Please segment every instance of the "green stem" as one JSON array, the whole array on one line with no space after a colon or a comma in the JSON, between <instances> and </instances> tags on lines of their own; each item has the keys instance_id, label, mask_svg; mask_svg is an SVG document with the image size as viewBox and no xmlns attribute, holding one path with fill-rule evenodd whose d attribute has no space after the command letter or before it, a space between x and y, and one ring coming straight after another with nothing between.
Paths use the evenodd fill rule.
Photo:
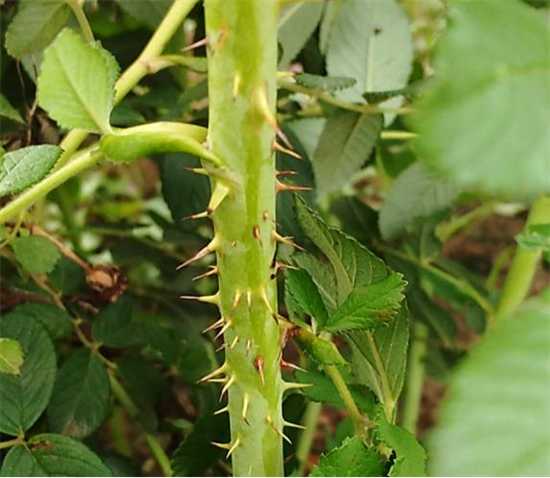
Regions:
<instances>
[{"instance_id":1,"label":"green stem","mask_svg":"<svg viewBox=\"0 0 550 478\"><path fill-rule=\"evenodd\" d=\"M279 81L279 86L282 88L295 93L299 93L316 98L326 103L348 110L364 114L386 113L405 114L412 112L411 108L404 107L398 108L392 108L366 104L362 105L341 100L319 89L308 88L299 84L284 80L285 81Z\"/></svg>"},{"instance_id":2,"label":"green stem","mask_svg":"<svg viewBox=\"0 0 550 478\"><path fill-rule=\"evenodd\" d=\"M495 208L496 203L494 200L481 205L469 212L461 216L454 218L449 221L438 226L436 230L436 234L439 240L444 243L450 238L461 230L469 226L474 221L488 216L492 214Z\"/></svg>"},{"instance_id":3,"label":"green stem","mask_svg":"<svg viewBox=\"0 0 550 478\"><path fill-rule=\"evenodd\" d=\"M367 422L359 410L343 378L338 369L335 365L327 365L325 369L328 375L329 375L338 391L345 405L349 415L354 425L355 433L365 441L368 441L368 433Z\"/></svg>"},{"instance_id":4,"label":"green stem","mask_svg":"<svg viewBox=\"0 0 550 478\"><path fill-rule=\"evenodd\" d=\"M224 323L224 340L226 344L226 360L219 373L225 375L224 390L228 389L228 406L231 430L231 443L225 446L232 458L234 476L283 476L282 438L284 422L282 416L282 398L284 387L280 372L280 332L277 320L277 292L273 260L275 253L275 161L273 148L275 121L278 1L274 0L241 0L234 2L223 0L205 0L206 28L210 46L208 58L209 86L209 124L208 143L213 153L225 162L230 180L222 180L219 169L212 171L213 198L220 197L229 189L229 193L212 215L216 235L210 249L216 250L220 292L216 297Z\"/></svg>"},{"instance_id":5,"label":"green stem","mask_svg":"<svg viewBox=\"0 0 550 478\"><path fill-rule=\"evenodd\" d=\"M496 312L496 317L499 318L509 314L515 310L527 296L541 256L541 251L533 251L524 249L518 246L504 284ZM541 196L536 199L531 208L526 224L526 228L532 225L539 224L546 224L550 223L550 197Z\"/></svg>"},{"instance_id":6,"label":"green stem","mask_svg":"<svg viewBox=\"0 0 550 478\"><path fill-rule=\"evenodd\" d=\"M23 439L18 437L14 439L1 442L0 443L0 449L5 449L24 444L25 442Z\"/></svg>"},{"instance_id":7,"label":"green stem","mask_svg":"<svg viewBox=\"0 0 550 478\"><path fill-rule=\"evenodd\" d=\"M149 62L162 53L167 44L175 33L198 0L175 0L173 4L158 27L139 57L124 71L117 81L115 87L116 91L114 103L117 104L150 72L149 67ZM63 148L64 152L55 165L58 169L68 162L88 135L86 131L76 129L70 132L63 140L60 145Z\"/></svg>"},{"instance_id":8,"label":"green stem","mask_svg":"<svg viewBox=\"0 0 550 478\"><path fill-rule=\"evenodd\" d=\"M115 397L130 416L135 420L149 447L160 467L164 476L172 476L172 472L169 458L155 436L152 435L145 431L139 420L139 410L120 382L112 371L109 371L109 376L111 385L111 389Z\"/></svg>"},{"instance_id":9,"label":"green stem","mask_svg":"<svg viewBox=\"0 0 550 478\"><path fill-rule=\"evenodd\" d=\"M81 3L77 0L65 0L72 10L77 20L83 35L87 42L94 42L94 36L91 28Z\"/></svg>"},{"instance_id":10,"label":"green stem","mask_svg":"<svg viewBox=\"0 0 550 478\"><path fill-rule=\"evenodd\" d=\"M20 195L1 209L0 210L0 224L13 219L16 216L22 211L33 204L37 200L45 196L51 191L68 180L91 166L96 165L101 157L101 153L88 149L81 152L71 163L56 171Z\"/></svg>"},{"instance_id":11,"label":"green stem","mask_svg":"<svg viewBox=\"0 0 550 478\"><path fill-rule=\"evenodd\" d=\"M410 347L407 371L407 376L405 398L403 409L402 426L414 434L416 433L421 401L425 372L425 359L427 348L428 329L422 322L415 322L414 327L414 338Z\"/></svg>"},{"instance_id":12,"label":"green stem","mask_svg":"<svg viewBox=\"0 0 550 478\"><path fill-rule=\"evenodd\" d=\"M302 421L304 428L300 436L296 449L296 459L298 463L298 467L295 475L299 476L303 475L308 464L308 460L313 442L320 412L322 408L322 404L318 402L308 402Z\"/></svg>"}]
</instances>

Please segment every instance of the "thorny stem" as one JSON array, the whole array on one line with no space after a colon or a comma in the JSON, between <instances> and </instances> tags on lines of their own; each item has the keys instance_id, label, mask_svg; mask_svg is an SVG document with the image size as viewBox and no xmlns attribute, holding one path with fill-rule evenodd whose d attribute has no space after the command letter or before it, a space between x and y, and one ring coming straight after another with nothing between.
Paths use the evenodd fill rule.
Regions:
<instances>
[{"instance_id":1,"label":"thorny stem","mask_svg":"<svg viewBox=\"0 0 550 478\"><path fill-rule=\"evenodd\" d=\"M300 436L296 449L296 459L298 463L298 467L295 476L301 476L303 475L308 464L308 459L314 438L320 412L322 408L322 403L318 402L308 402L302 421L304 428Z\"/></svg>"},{"instance_id":2,"label":"thorny stem","mask_svg":"<svg viewBox=\"0 0 550 478\"><path fill-rule=\"evenodd\" d=\"M116 83L115 105L117 104L150 72L148 62L161 54L167 44L175 33L198 0L175 0L173 4L158 27L148 43L137 59L122 74ZM85 131L77 129L71 131L63 140L60 145L63 148L64 152L57 162L55 167L59 168L68 162L89 134Z\"/></svg>"},{"instance_id":3,"label":"thorny stem","mask_svg":"<svg viewBox=\"0 0 550 478\"><path fill-rule=\"evenodd\" d=\"M354 400L348 387L338 369L335 365L327 365L325 368L328 375L330 376L344 403L354 426L355 431L358 436L366 442L368 439L368 433L367 422L359 410Z\"/></svg>"},{"instance_id":4,"label":"thorny stem","mask_svg":"<svg viewBox=\"0 0 550 478\"><path fill-rule=\"evenodd\" d=\"M402 426L414 434L416 433L421 401L425 372L425 357L427 350L428 328L422 323L417 321L414 325L414 337L410 346L407 375L405 399L403 407Z\"/></svg>"},{"instance_id":5,"label":"thorny stem","mask_svg":"<svg viewBox=\"0 0 550 478\"><path fill-rule=\"evenodd\" d=\"M383 107L381 106L368 104L362 105L341 100L321 90L307 87L285 80L278 83L281 88L291 91L295 93L299 93L316 98L326 103L348 110L364 114L386 113L405 114L411 113L412 109L407 107L395 108Z\"/></svg>"},{"instance_id":6,"label":"thorny stem","mask_svg":"<svg viewBox=\"0 0 550 478\"><path fill-rule=\"evenodd\" d=\"M509 314L515 310L527 296L537 268L541 255L541 250L535 251L527 250L518 245L504 284L496 312L496 319ZM536 199L531 208L525 227L538 224L546 224L550 223L550 197L545 196L541 196Z\"/></svg>"}]
</instances>

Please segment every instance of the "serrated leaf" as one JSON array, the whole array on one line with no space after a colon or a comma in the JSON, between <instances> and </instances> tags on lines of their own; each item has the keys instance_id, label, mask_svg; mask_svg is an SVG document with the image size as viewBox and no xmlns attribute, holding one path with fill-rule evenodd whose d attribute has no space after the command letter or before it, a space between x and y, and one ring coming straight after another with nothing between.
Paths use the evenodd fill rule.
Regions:
<instances>
[{"instance_id":1,"label":"serrated leaf","mask_svg":"<svg viewBox=\"0 0 550 478\"><path fill-rule=\"evenodd\" d=\"M108 373L97 357L91 353L89 349L81 348L72 353L61 367L57 375L50 403L47 409L48 422L52 431L80 439L89 435L99 427L105 418L109 407L110 385Z\"/></svg>"},{"instance_id":2,"label":"serrated leaf","mask_svg":"<svg viewBox=\"0 0 550 478\"><path fill-rule=\"evenodd\" d=\"M42 236L33 235L24 237L17 238L10 243L15 254L16 258L25 269L31 273L48 273L52 271L60 256L59 248L48 239Z\"/></svg>"},{"instance_id":3,"label":"serrated leaf","mask_svg":"<svg viewBox=\"0 0 550 478\"><path fill-rule=\"evenodd\" d=\"M367 115L345 110L337 110L324 124L321 136L314 153L312 164L316 182L318 195L322 198L344 186L369 158L378 139L383 124L382 115Z\"/></svg>"},{"instance_id":4,"label":"serrated leaf","mask_svg":"<svg viewBox=\"0 0 550 478\"><path fill-rule=\"evenodd\" d=\"M297 120L291 121L287 123L288 128L295 134L306 153L308 158L312 160L318 143L326 121L326 118L303 118Z\"/></svg>"},{"instance_id":5,"label":"serrated leaf","mask_svg":"<svg viewBox=\"0 0 550 478\"><path fill-rule=\"evenodd\" d=\"M279 69L286 68L289 63L297 56L315 30L321 18L323 10L323 5L321 2L317 3L294 2L288 4L282 9L278 24L278 41L282 48L282 56L279 62Z\"/></svg>"},{"instance_id":6,"label":"serrated leaf","mask_svg":"<svg viewBox=\"0 0 550 478\"><path fill-rule=\"evenodd\" d=\"M50 171L62 153L62 149L54 145L40 145L36 146L30 146L6 153L0 158L0 196L19 192L33 185L45 177Z\"/></svg>"},{"instance_id":7,"label":"serrated leaf","mask_svg":"<svg viewBox=\"0 0 550 478\"><path fill-rule=\"evenodd\" d=\"M6 49L11 56L20 59L27 55L37 53L48 45L66 23L70 14L70 8L66 1L62 0L51 0L47 1L25 1L19 3L19 9L9 26L6 33L5 45Z\"/></svg>"},{"instance_id":8,"label":"serrated leaf","mask_svg":"<svg viewBox=\"0 0 550 478\"><path fill-rule=\"evenodd\" d=\"M92 328L93 339L104 345L119 347L126 347L138 344L142 341L142 333L141 329L133 319L134 308L133 303L128 297L123 297L106 307L95 317Z\"/></svg>"},{"instance_id":9,"label":"serrated leaf","mask_svg":"<svg viewBox=\"0 0 550 478\"><path fill-rule=\"evenodd\" d=\"M501 319L464 361L451 377L448 386L447 397L438 413L438 422L428 441L430 475L435 476L546 476L550 473L550 455L547 450L550 439L550 429L547 425L550 421L550 341L548 313L550 302L547 294L525 304L524 308L510 317Z\"/></svg>"},{"instance_id":10,"label":"serrated leaf","mask_svg":"<svg viewBox=\"0 0 550 478\"><path fill-rule=\"evenodd\" d=\"M550 146L548 134L550 123L547 106L550 102L548 79L550 72L550 30L544 18L534 10L518 1L497 2L490 0L479 0L472 2L454 2L450 9L450 25L439 41L434 61L436 74L424 92L424 97L415 104L416 113L409 120L410 127L419 134L416 144L422 159L446 173L456 184L466 187L480 187L489 192L516 198L550 192Z\"/></svg>"},{"instance_id":11,"label":"serrated leaf","mask_svg":"<svg viewBox=\"0 0 550 478\"><path fill-rule=\"evenodd\" d=\"M109 122L114 101L115 83L119 68L113 56L98 43L88 44L80 35L69 29L64 29L45 52L37 85L37 97L40 105L63 128L78 128L97 133L108 133L111 129Z\"/></svg>"},{"instance_id":12,"label":"serrated leaf","mask_svg":"<svg viewBox=\"0 0 550 478\"><path fill-rule=\"evenodd\" d=\"M168 11L173 2L170 0L116 0L116 3L125 11L137 20L153 30L157 27Z\"/></svg>"},{"instance_id":13,"label":"serrated leaf","mask_svg":"<svg viewBox=\"0 0 550 478\"><path fill-rule=\"evenodd\" d=\"M347 438L340 447L331 451L325 455L321 457L319 464L314 467L309 476L312 477L371 477L382 476L383 466L383 462L375 448L368 449L359 437Z\"/></svg>"},{"instance_id":14,"label":"serrated leaf","mask_svg":"<svg viewBox=\"0 0 550 478\"><path fill-rule=\"evenodd\" d=\"M22 366L24 361L24 353L20 344L17 340L5 338L0 338L0 372L9 375L20 375Z\"/></svg>"},{"instance_id":15,"label":"serrated leaf","mask_svg":"<svg viewBox=\"0 0 550 478\"><path fill-rule=\"evenodd\" d=\"M201 143L205 141L207 132L206 128L190 124L171 122L157 122L116 130L113 134L103 135L100 144L101 151L110 159L114 161L128 161L152 154L167 153L189 153L200 157L218 166L222 162Z\"/></svg>"},{"instance_id":16,"label":"serrated leaf","mask_svg":"<svg viewBox=\"0 0 550 478\"><path fill-rule=\"evenodd\" d=\"M419 96L417 90L417 85L409 85L402 88L392 90L367 92L362 95L367 101L369 103L373 104L380 103L394 97L401 96L407 98L414 98Z\"/></svg>"},{"instance_id":17,"label":"serrated leaf","mask_svg":"<svg viewBox=\"0 0 550 478\"><path fill-rule=\"evenodd\" d=\"M324 327L328 332L337 333L352 330L368 330L389 324L396 316L404 298L403 291L406 284L403 280L402 275L397 273L392 273L380 281L369 285L354 288L340 307L328 319Z\"/></svg>"},{"instance_id":18,"label":"serrated leaf","mask_svg":"<svg viewBox=\"0 0 550 478\"><path fill-rule=\"evenodd\" d=\"M73 332L73 325L70 317L67 312L55 306L47 304L35 303L28 302L17 307L10 312L10 315L16 315L21 317L21 320L25 320L25 317L30 317L41 323L49 333L52 339L56 340L65 338Z\"/></svg>"},{"instance_id":19,"label":"serrated leaf","mask_svg":"<svg viewBox=\"0 0 550 478\"><path fill-rule=\"evenodd\" d=\"M409 21L401 5L396 0L347 0L330 5L324 21L323 29L325 33L327 71L329 75L356 78L357 84L353 87L337 93L338 98L353 102L364 102L363 93L398 89L404 87L412 70L413 50ZM399 107L403 99L395 98L381 104L386 107Z\"/></svg>"},{"instance_id":20,"label":"serrated leaf","mask_svg":"<svg viewBox=\"0 0 550 478\"><path fill-rule=\"evenodd\" d=\"M325 326L328 316L322 298L313 280L307 271L303 270L295 270L289 269L286 274L285 287L286 292L292 296L301 309L311 316L315 318L320 328Z\"/></svg>"},{"instance_id":21,"label":"serrated leaf","mask_svg":"<svg viewBox=\"0 0 550 478\"><path fill-rule=\"evenodd\" d=\"M4 96L5 95L0 94L0 116L21 124L25 124L25 123L20 114L9 102Z\"/></svg>"},{"instance_id":22,"label":"serrated leaf","mask_svg":"<svg viewBox=\"0 0 550 478\"><path fill-rule=\"evenodd\" d=\"M356 84L357 81L353 78L342 77L324 76L314 75L306 73L301 73L294 76L296 83L309 88L322 90L328 92L332 92L349 88Z\"/></svg>"},{"instance_id":23,"label":"serrated leaf","mask_svg":"<svg viewBox=\"0 0 550 478\"><path fill-rule=\"evenodd\" d=\"M402 307L397 316L387 327L381 328L373 332L351 332L348 337L353 353L352 367L356 375L373 390L381 403L388 404L388 411L392 411L403 387L406 365L409 335L408 312L406 307Z\"/></svg>"},{"instance_id":24,"label":"serrated leaf","mask_svg":"<svg viewBox=\"0 0 550 478\"><path fill-rule=\"evenodd\" d=\"M384 239L388 240L404 231L417 219L429 216L434 213L450 206L460 193L459 188L429 171L421 163L415 163L400 174L387 195L380 213L379 220L380 231Z\"/></svg>"},{"instance_id":25,"label":"serrated leaf","mask_svg":"<svg viewBox=\"0 0 550 478\"><path fill-rule=\"evenodd\" d=\"M83 444L71 438L55 434L38 434L29 439L26 446L18 446L10 450L3 461L1 472L1 476L10 477L56 477L60 476L83 477L107 477L112 476L111 470L101 461L99 457Z\"/></svg>"},{"instance_id":26,"label":"serrated leaf","mask_svg":"<svg viewBox=\"0 0 550 478\"><path fill-rule=\"evenodd\" d=\"M389 423L383 410L384 409L380 409L376 417L376 423L375 434L378 439L395 451L396 455L388 476L395 477L419 477L426 476L426 452L411 432L393 424Z\"/></svg>"},{"instance_id":27,"label":"serrated leaf","mask_svg":"<svg viewBox=\"0 0 550 478\"><path fill-rule=\"evenodd\" d=\"M10 435L18 436L21 430L26 431L35 423L48 404L56 375L56 357L52 342L47 332L41 324L28 316L23 319L20 315L10 313L2 318L0 337L15 340L21 345L24 356L24 361L19 375L0 374L0 400L2 404L0 408L0 432Z\"/></svg>"},{"instance_id":28,"label":"serrated leaf","mask_svg":"<svg viewBox=\"0 0 550 478\"><path fill-rule=\"evenodd\" d=\"M537 251L541 250L544 251L550 251L550 224L535 224L529 226L523 232L516 236L516 240L519 245L526 250Z\"/></svg>"},{"instance_id":29,"label":"serrated leaf","mask_svg":"<svg viewBox=\"0 0 550 478\"><path fill-rule=\"evenodd\" d=\"M323 339L304 329L301 329L293 336L296 341L309 355L313 359L317 362L324 365L338 365L345 366L349 364L342 356L335 344L329 340Z\"/></svg>"}]
</instances>

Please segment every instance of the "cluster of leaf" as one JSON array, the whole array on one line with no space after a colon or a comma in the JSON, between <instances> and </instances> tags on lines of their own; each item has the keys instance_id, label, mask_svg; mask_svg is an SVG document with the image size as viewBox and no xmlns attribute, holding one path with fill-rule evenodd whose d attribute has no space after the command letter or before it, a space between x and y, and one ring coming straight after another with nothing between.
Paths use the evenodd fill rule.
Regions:
<instances>
[{"instance_id":1,"label":"cluster of leaf","mask_svg":"<svg viewBox=\"0 0 550 478\"><path fill-rule=\"evenodd\" d=\"M305 72L280 81L282 127L304 162L278 152L278 170L297 170L291 181L314 189L299 199L279 194L277 212L283 234L292 235L309 253L279 250L280 258L295 268L285 273L283 310L307 372L295 372L295 380L313 385L285 399L285 415L299 418L309 400L342 410L347 406L327 371L336 368L362 414L368 417L369 447L345 419L334 436L327 432L327 450L310 476L416 476L424 474L425 452L412 435L400 425L411 325L421 323L428 328L427 376L445 382L465 350L456 323L473 333L483 333L498 295L479 276L443 254L443 227L452 223L452 207L491 200L525 200L550 191L548 129L549 33L540 13L516 0L453 1L438 17L449 20L432 60L437 75L418 90L415 85L425 77L414 46L424 38L410 35L431 6L410 7L396 0L340 0L333 2L290 2L282 8L279 24L280 70L298 64ZM223 442L229 430L225 418L213 416L218 396L213 386L194 383L220 361L212 338L199 334L214 318L210 310L177 302L180 293L211 293L214 280L190 281L195 270L178 272L174 269L210 234L208 224L183 219L206 208L210 187L207 179L188 170L199 165L205 131L207 95L204 48L191 55L179 55L189 41L181 30L171 41L172 66L146 78L123 100L115 106L117 73L134 61L172 2L163 0L126 0L83 3L98 43L90 44L81 37L67 1L5 3L2 7L2 129L0 196L18 194L44 179L64 151L55 144L62 128L79 128L102 136L97 149L116 161L155 156L123 166L108 165L65 183L24 217L2 227L2 315L0 323L0 443L17 440L2 458L2 476L130 476L160 473L150 463L157 443L170 455L173 474L184 476L223 472L222 455L210 442ZM545 294L527 305L516 318L501 322L450 380L450 397L431 440L429 470L436 475L533 475L548 472L548 456L541 448L549 435L539 424L548 422L548 342ZM548 225L532 225L516 238L520 248L549 253ZM186 27L199 39L204 35L202 7L195 8ZM420 134L413 143L382 136L391 132ZM34 114L24 107L34 93L40 107ZM48 237L32 232L37 222L50 232ZM299 434L295 434L286 454L294 455ZM290 459L286 471L292 473L297 463ZM403 117L412 103L414 114Z\"/></svg>"}]
</instances>

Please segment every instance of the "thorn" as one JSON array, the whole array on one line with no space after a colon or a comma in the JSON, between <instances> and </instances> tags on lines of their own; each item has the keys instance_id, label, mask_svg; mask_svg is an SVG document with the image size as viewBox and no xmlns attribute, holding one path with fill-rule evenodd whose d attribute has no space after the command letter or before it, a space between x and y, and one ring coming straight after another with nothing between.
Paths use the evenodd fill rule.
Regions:
<instances>
[{"instance_id":1,"label":"thorn","mask_svg":"<svg viewBox=\"0 0 550 478\"><path fill-rule=\"evenodd\" d=\"M218 269L217 266L211 266L213 265L207 267L209 267L209 270L206 272L202 274L198 275L192 279L194 281L199 280L218 273Z\"/></svg>"},{"instance_id":2,"label":"thorn","mask_svg":"<svg viewBox=\"0 0 550 478\"><path fill-rule=\"evenodd\" d=\"M208 42L208 38L206 37L193 43L189 45L182 49L182 52L190 51L190 50L203 46L207 46Z\"/></svg>"},{"instance_id":3,"label":"thorn","mask_svg":"<svg viewBox=\"0 0 550 478\"><path fill-rule=\"evenodd\" d=\"M226 443L210 442L212 445L222 449L229 450L231 449L231 443Z\"/></svg>"},{"instance_id":4,"label":"thorn","mask_svg":"<svg viewBox=\"0 0 550 478\"><path fill-rule=\"evenodd\" d=\"M302 156L292 149L291 148L287 148L281 145L274 139L273 144L273 149L276 150L293 157L299 160L303 160ZM296 175L298 173L292 172ZM284 142L288 145L289 143Z\"/></svg>"},{"instance_id":5,"label":"thorn","mask_svg":"<svg viewBox=\"0 0 550 478\"><path fill-rule=\"evenodd\" d=\"M313 189L309 187L298 186L294 186L285 184L280 181L276 180L276 191L277 193L284 192L311 191Z\"/></svg>"},{"instance_id":6,"label":"thorn","mask_svg":"<svg viewBox=\"0 0 550 478\"><path fill-rule=\"evenodd\" d=\"M219 400L221 401L223 397L230 387L235 383L236 379L234 373L224 386L221 391L221 392Z\"/></svg>"},{"instance_id":7,"label":"thorn","mask_svg":"<svg viewBox=\"0 0 550 478\"><path fill-rule=\"evenodd\" d=\"M278 435L290 444L292 444L292 442L276 425L273 421L269 415L266 419L267 423L271 426Z\"/></svg>"},{"instance_id":8,"label":"thorn","mask_svg":"<svg viewBox=\"0 0 550 478\"><path fill-rule=\"evenodd\" d=\"M219 347L215 349L215 352L218 352L225 348L227 348L227 343L223 342L225 343L222 343Z\"/></svg>"},{"instance_id":9,"label":"thorn","mask_svg":"<svg viewBox=\"0 0 550 478\"><path fill-rule=\"evenodd\" d=\"M223 413L229 412L229 407L227 404L226 406L214 412L213 415L219 415Z\"/></svg>"},{"instance_id":10,"label":"thorn","mask_svg":"<svg viewBox=\"0 0 550 478\"><path fill-rule=\"evenodd\" d=\"M267 221L269 218L269 214L267 210L265 210L262 215L262 217L263 221Z\"/></svg>"},{"instance_id":11,"label":"thorn","mask_svg":"<svg viewBox=\"0 0 550 478\"><path fill-rule=\"evenodd\" d=\"M205 176L207 176L210 174L203 168L198 168L186 167L185 169L190 172Z\"/></svg>"},{"instance_id":12,"label":"thorn","mask_svg":"<svg viewBox=\"0 0 550 478\"><path fill-rule=\"evenodd\" d=\"M254 366L256 370L260 375L261 382L263 386L265 386L264 367L264 361L262 356L260 355L259 355L255 357L254 362Z\"/></svg>"},{"instance_id":13,"label":"thorn","mask_svg":"<svg viewBox=\"0 0 550 478\"><path fill-rule=\"evenodd\" d=\"M181 299L188 300L193 300L205 303L209 303L215 305L220 306L219 292L216 292L218 293L212 295L206 296L190 296L184 295L180 296Z\"/></svg>"},{"instance_id":14,"label":"thorn","mask_svg":"<svg viewBox=\"0 0 550 478\"><path fill-rule=\"evenodd\" d=\"M231 241L230 245L232 246L230 247L235 247L237 245L237 241L236 240L232 240L234 241Z\"/></svg>"},{"instance_id":15,"label":"thorn","mask_svg":"<svg viewBox=\"0 0 550 478\"><path fill-rule=\"evenodd\" d=\"M236 290L233 302L230 311L232 315L238 306L241 298L241 293L240 289L236 289Z\"/></svg>"},{"instance_id":16,"label":"thorn","mask_svg":"<svg viewBox=\"0 0 550 478\"><path fill-rule=\"evenodd\" d=\"M243 402L242 417L245 422L249 425L249 423L246 417L249 405L250 398L248 393L244 393Z\"/></svg>"},{"instance_id":17,"label":"thorn","mask_svg":"<svg viewBox=\"0 0 550 478\"><path fill-rule=\"evenodd\" d=\"M197 383L201 383L211 379L226 372L228 368L227 363L225 363L217 369L210 373L205 376L196 382Z\"/></svg>"},{"instance_id":18,"label":"thorn","mask_svg":"<svg viewBox=\"0 0 550 478\"><path fill-rule=\"evenodd\" d=\"M306 250L302 247L296 244L292 239L292 237L284 237L279 234L275 231L272 231L272 239L275 241L280 242L284 244L286 244L304 252L306 252Z\"/></svg>"},{"instance_id":19,"label":"thorn","mask_svg":"<svg viewBox=\"0 0 550 478\"><path fill-rule=\"evenodd\" d=\"M276 320L277 320L277 314L272 307L267 296L267 292L265 287L261 287L260 292L260 296L264 304L265 304L269 311L272 317Z\"/></svg>"},{"instance_id":20,"label":"thorn","mask_svg":"<svg viewBox=\"0 0 550 478\"><path fill-rule=\"evenodd\" d=\"M257 241L259 243L260 247L264 247L263 246L260 233L260 229L258 225L254 225L256 226L253 226L252 231L253 236Z\"/></svg>"},{"instance_id":21,"label":"thorn","mask_svg":"<svg viewBox=\"0 0 550 478\"><path fill-rule=\"evenodd\" d=\"M233 350L236 345L240 339L238 335L237 334L229 346L230 350Z\"/></svg>"},{"instance_id":22,"label":"thorn","mask_svg":"<svg viewBox=\"0 0 550 478\"><path fill-rule=\"evenodd\" d=\"M215 337L215 341L216 340L222 336L225 332L232 324L231 320L229 320L221 329Z\"/></svg>"},{"instance_id":23,"label":"thorn","mask_svg":"<svg viewBox=\"0 0 550 478\"><path fill-rule=\"evenodd\" d=\"M190 220L194 220L208 217L209 216L209 212L208 209L202 212L187 216L182 219L185 221Z\"/></svg>"},{"instance_id":24,"label":"thorn","mask_svg":"<svg viewBox=\"0 0 550 478\"><path fill-rule=\"evenodd\" d=\"M209 383L225 383L227 382L227 378L214 378L207 381Z\"/></svg>"},{"instance_id":25,"label":"thorn","mask_svg":"<svg viewBox=\"0 0 550 478\"><path fill-rule=\"evenodd\" d=\"M267 100L267 96L265 88L256 88L256 104L264 118L270 125L278 136L289 149L293 149L291 144L286 136L280 128L277 123L277 121L271 110Z\"/></svg>"},{"instance_id":26,"label":"thorn","mask_svg":"<svg viewBox=\"0 0 550 478\"><path fill-rule=\"evenodd\" d=\"M251 289L247 289L247 304L248 310L250 310L252 306L252 291Z\"/></svg>"},{"instance_id":27,"label":"thorn","mask_svg":"<svg viewBox=\"0 0 550 478\"><path fill-rule=\"evenodd\" d=\"M306 388L314 385L310 383L288 382L284 381L283 380L283 389L284 391L293 389Z\"/></svg>"},{"instance_id":28,"label":"thorn","mask_svg":"<svg viewBox=\"0 0 550 478\"><path fill-rule=\"evenodd\" d=\"M235 442L231 448L229 450L226 456L226 458L229 458L234 451L240 444L241 443L240 438L237 438L235 441Z\"/></svg>"},{"instance_id":29,"label":"thorn","mask_svg":"<svg viewBox=\"0 0 550 478\"><path fill-rule=\"evenodd\" d=\"M283 420L283 425L286 427L301 429L306 429L306 427L299 424L292 423L287 421Z\"/></svg>"},{"instance_id":30,"label":"thorn","mask_svg":"<svg viewBox=\"0 0 550 478\"><path fill-rule=\"evenodd\" d=\"M281 358L280 360L280 364L282 367L286 367L289 368L303 372L306 372L306 370L294 364L288 362Z\"/></svg>"},{"instance_id":31,"label":"thorn","mask_svg":"<svg viewBox=\"0 0 550 478\"><path fill-rule=\"evenodd\" d=\"M298 173L297 171L287 170L284 170L280 171L276 171L276 176L288 176L297 175Z\"/></svg>"},{"instance_id":32,"label":"thorn","mask_svg":"<svg viewBox=\"0 0 550 478\"><path fill-rule=\"evenodd\" d=\"M247 339L246 344L246 355L248 356L249 353L251 349L252 345L252 341L251 339Z\"/></svg>"},{"instance_id":33,"label":"thorn","mask_svg":"<svg viewBox=\"0 0 550 478\"><path fill-rule=\"evenodd\" d=\"M210 216L214 212L227 196L231 189L220 181L217 181L215 186L210 200L208 206L207 210Z\"/></svg>"},{"instance_id":34,"label":"thorn","mask_svg":"<svg viewBox=\"0 0 550 478\"><path fill-rule=\"evenodd\" d=\"M224 318L222 317L217 321L212 324L202 331L202 333L206 333L212 330L215 330L216 328L223 327L224 322Z\"/></svg>"},{"instance_id":35,"label":"thorn","mask_svg":"<svg viewBox=\"0 0 550 478\"><path fill-rule=\"evenodd\" d=\"M234 76L232 97L233 101L235 101L240 89L241 80L242 78L240 73L236 72Z\"/></svg>"},{"instance_id":36,"label":"thorn","mask_svg":"<svg viewBox=\"0 0 550 478\"><path fill-rule=\"evenodd\" d=\"M207 246L206 246L189 259L177 267L176 270L179 270L186 267L190 264L204 257L210 253L218 249L220 242L216 234Z\"/></svg>"},{"instance_id":37,"label":"thorn","mask_svg":"<svg viewBox=\"0 0 550 478\"><path fill-rule=\"evenodd\" d=\"M275 272L278 272L279 269L286 269L299 270L299 268L298 267L287 264L282 263L278 261L276 261L275 264Z\"/></svg>"}]
</instances>

